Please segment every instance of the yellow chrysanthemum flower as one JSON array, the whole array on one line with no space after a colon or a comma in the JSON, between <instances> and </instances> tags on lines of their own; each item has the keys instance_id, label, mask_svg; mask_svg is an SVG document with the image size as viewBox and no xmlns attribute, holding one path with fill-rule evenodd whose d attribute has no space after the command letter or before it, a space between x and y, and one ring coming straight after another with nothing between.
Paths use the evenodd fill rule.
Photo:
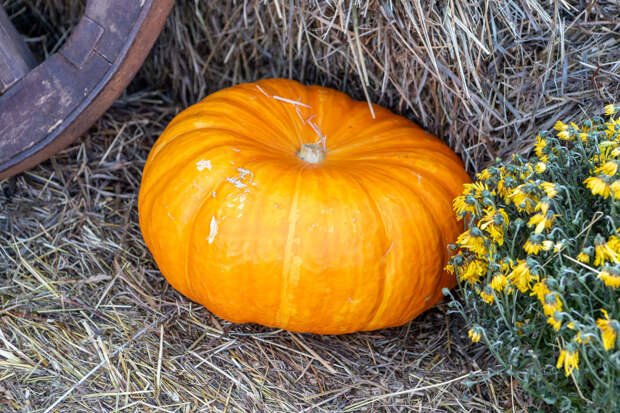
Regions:
<instances>
[{"instance_id":1,"label":"yellow chrysanthemum flower","mask_svg":"<svg viewBox=\"0 0 620 413\"><path fill-rule=\"evenodd\" d=\"M559 331L559 328L560 330L562 324L561 321L556 319L554 314L554 316L548 317L547 319L547 323L551 325L555 331Z\"/></svg>"},{"instance_id":2,"label":"yellow chrysanthemum flower","mask_svg":"<svg viewBox=\"0 0 620 413\"><path fill-rule=\"evenodd\" d=\"M495 299L495 296L484 291L484 290L479 293L479 294L483 300L484 301L488 304L490 305L494 303Z\"/></svg>"},{"instance_id":3,"label":"yellow chrysanthemum flower","mask_svg":"<svg viewBox=\"0 0 620 413\"><path fill-rule=\"evenodd\" d=\"M620 199L620 179L616 180L610 185L611 192L613 193L614 200L615 199Z\"/></svg>"},{"instance_id":4,"label":"yellow chrysanthemum flower","mask_svg":"<svg viewBox=\"0 0 620 413\"><path fill-rule=\"evenodd\" d=\"M536 138L536 143L534 147L534 150L536 155L541 162L547 162L548 160L548 156L544 153L544 149L546 148L548 143L547 143L546 139L543 138L538 135Z\"/></svg>"},{"instance_id":5,"label":"yellow chrysanthemum flower","mask_svg":"<svg viewBox=\"0 0 620 413\"><path fill-rule=\"evenodd\" d=\"M564 123L563 122L558 120L554 125L553 128L558 131L565 131L567 130L569 126Z\"/></svg>"},{"instance_id":6,"label":"yellow chrysanthemum flower","mask_svg":"<svg viewBox=\"0 0 620 413\"><path fill-rule=\"evenodd\" d=\"M508 280L506 276L502 274L496 274L492 279L490 285L493 290L498 291L503 291L506 286L508 282Z\"/></svg>"},{"instance_id":7,"label":"yellow chrysanthemum flower","mask_svg":"<svg viewBox=\"0 0 620 413\"><path fill-rule=\"evenodd\" d=\"M612 122L607 123L608 128L605 131L608 138L613 138L620 129L620 128L616 128L616 122L612 121Z\"/></svg>"},{"instance_id":8,"label":"yellow chrysanthemum flower","mask_svg":"<svg viewBox=\"0 0 620 413\"><path fill-rule=\"evenodd\" d=\"M604 265L607 260L613 263L618 263L620 258L619 256L620 254L616 250L618 241L618 237L612 236L607 243L603 242L595 242L595 256L594 265L599 266Z\"/></svg>"},{"instance_id":9,"label":"yellow chrysanthemum flower","mask_svg":"<svg viewBox=\"0 0 620 413\"><path fill-rule=\"evenodd\" d=\"M577 259L580 262L585 263L589 263L590 259L590 256L584 252L583 251L578 254Z\"/></svg>"},{"instance_id":10,"label":"yellow chrysanthemum flower","mask_svg":"<svg viewBox=\"0 0 620 413\"><path fill-rule=\"evenodd\" d=\"M540 243L537 242L529 238L523 246L523 247L527 254L533 255L537 255L541 250L548 251L553 248L553 242L549 240L546 240Z\"/></svg>"},{"instance_id":11,"label":"yellow chrysanthemum flower","mask_svg":"<svg viewBox=\"0 0 620 413\"><path fill-rule=\"evenodd\" d=\"M492 240L499 245L503 245L504 228L508 223L508 216L504 209L500 208L496 210L496 209L492 207L485 208L485 214L480 221L480 228L488 233Z\"/></svg>"},{"instance_id":12,"label":"yellow chrysanthemum flower","mask_svg":"<svg viewBox=\"0 0 620 413\"><path fill-rule=\"evenodd\" d=\"M616 338L617 334L612 324L612 320L610 319L608 314L606 310L602 310L604 317L603 319L597 319L596 323L597 327L601 330L601 336L603 341L603 345L606 351L608 351L615 348Z\"/></svg>"},{"instance_id":13,"label":"yellow chrysanthemum flower","mask_svg":"<svg viewBox=\"0 0 620 413\"><path fill-rule=\"evenodd\" d=\"M612 177L617 173L618 169L618 162L614 160L608 160L600 166L595 169L594 172L596 174L603 174Z\"/></svg>"},{"instance_id":14,"label":"yellow chrysanthemum flower","mask_svg":"<svg viewBox=\"0 0 620 413\"><path fill-rule=\"evenodd\" d=\"M476 206L475 201L472 196L472 198L464 196L459 196L453 200L453 209L458 216L462 216L468 213L469 214L474 215L476 212Z\"/></svg>"},{"instance_id":15,"label":"yellow chrysanthemum flower","mask_svg":"<svg viewBox=\"0 0 620 413\"><path fill-rule=\"evenodd\" d=\"M619 237L615 235L611 235L606 243L608 248L615 252L616 254L620 254L620 237Z\"/></svg>"},{"instance_id":16,"label":"yellow chrysanthemum flower","mask_svg":"<svg viewBox=\"0 0 620 413\"><path fill-rule=\"evenodd\" d=\"M534 234L540 234L544 229L548 230L552 228L554 220L557 215L558 214L554 215L550 210L545 213L539 213L531 217L528 222L528 226L535 226Z\"/></svg>"},{"instance_id":17,"label":"yellow chrysanthemum flower","mask_svg":"<svg viewBox=\"0 0 620 413\"><path fill-rule=\"evenodd\" d=\"M583 182L590 191L595 195L600 195L605 198L609 197L611 191L611 187L604 180L599 177L588 177Z\"/></svg>"},{"instance_id":18,"label":"yellow chrysanthemum flower","mask_svg":"<svg viewBox=\"0 0 620 413\"><path fill-rule=\"evenodd\" d=\"M511 282L517 289L523 293L525 293L530 287L531 282L537 280L537 276L533 275L530 271L530 268L525 260L518 260L518 265L516 265L508 276L508 278Z\"/></svg>"},{"instance_id":19,"label":"yellow chrysanthemum flower","mask_svg":"<svg viewBox=\"0 0 620 413\"><path fill-rule=\"evenodd\" d=\"M557 133L557 137L562 140L572 140L573 136L574 135L569 132L571 131L566 130Z\"/></svg>"},{"instance_id":20,"label":"yellow chrysanthemum flower","mask_svg":"<svg viewBox=\"0 0 620 413\"><path fill-rule=\"evenodd\" d=\"M547 167L545 162L537 162L535 166L535 171L540 174L541 174L545 171Z\"/></svg>"},{"instance_id":21,"label":"yellow chrysanthemum flower","mask_svg":"<svg viewBox=\"0 0 620 413\"><path fill-rule=\"evenodd\" d=\"M549 182L544 182L540 184L540 185L543 190L547 196L550 199L554 197L558 194L558 188L557 184Z\"/></svg>"},{"instance_id":22,"label":"yellow chrysanthemum flower","mask_svg":"<svg viewBox=\"0 0 620 413\"><path fill-rule=\"evenodd\" d=\"M577 343L580 344L588 344L590 343L591 339L589 336L585 338L582 337L581 332L578 332L576 336L572 339Z\"/></svg>"},{"instance_id":23,"label":"yellow chrysanthemum flower","mask_svg":"<svg viewBox=\"0 0 620 413\"><path fill-rule=\"evenodd\" d=\"M472 183L464 184L463 187L463 195L465 196L469 195L473 196L477 198L481 198L484 191L488 191L491 192L486 184L479 182L475 182L477 183Z\"/></svg>"},{"instance_id":24,"label":"yellow chrysanthemum flower","mask_svg":"<svg viewBox=\"0 0 620 413\"><path fill-rule=\"evenodd\" d=\"M471 230L467 230L467 231L459 235L457 239L457 244L463 248L467 249L473 252L479 256L483 256L487 254L487 248L484 244L484 238L480 232L480 236L479 234L473 235Z\"/></svg>"},{"instance_id":25,"label":"yellow chrysanthemum flower","mask_svg":"<svg viewBox=\"0 0 620 413\"><path fill-rule=\"evenodd\" d=\"M614 115L616 113L620 110L620 105L611 104L604 106L605 114L605 115L610 116Z\"/></svg>"},{"instance_id":26,"label":"yellow chrysanthemum flower","mask_svg":"<svg viewBox=\"0 0 620 413\"><path fill-rule=\"evenodd\" d=\"M484 274L486 274L488 267L488 262L478 259L473 259L468 263L466 268L464 272L458 274L461 281L466 281L473 285L477 283Z\"/></svg>"},{"instance_id":27,"label":"yellow chrysanthemum flower","mask_svg":"<svg viewBox=\"0 0 620 413\"><path fill-rule=\"evenodd\" d=\"M566 377L570 376L574 369L579 369L578 365L579 361L578 353L576 350L570 351L563 349L561 352L559 357L557 361L556 368L560 369L563 367L565 371Z\"/></svg>"},{"instance_id":28,"label":"yellow chrysanthemum flower","mask_svg":"<svg viewBox=\"0 0 620 413\"><path fill-rule=\"evenodd\" d=\"M545 303L545 298L548 294L552 293L551 292L548 288L545 283L545 279L542 279L544 280L537 282L532 288L532 292L529 294L532 296L536 296L543 306Z\"/></svg>"},{"instance_id":29,"label":"yellow chrysanthemum flower","mask_svg":"<svg viewBox=\"0 0 620 413\"><path fill-rule=\"evenodd\" d=\"M604 271L600 271L596 278L598 278L603 281L606 286L615 289L620 287L620 274L616 274L611 272L613 270L602 270Z\"/></svg>"},{"instance_id":30,"label":"yellow chrysanthemum flower","mask_svg":"<svg viewBox=\"0 0 620 413\"><path fill-rule=\"evenodd\" d=\"M488 168L483 170L477 174L476 175L477 180L482 181L487 180L491 178L491 174Z\"/></svg>"},{"instance_id":31,"label":"yellow chrysanthemum flower","mask_svg":"<svg viewBox=\"0 0 620 413\"><path fill-rule=\"evenodd\" d=\"M481 337L481 334L475 329L473 328L468 331L468 335L472 342L476 343L480 341Z\"/></svg>"},{"instance_id":32,"label":"yellow chrysanthemum flower","mask_svg":"<svg viewBox=\"0 0 620 413\"><path fill-rule=\"evenodd\" d=\"M556 293L548 293L544 298L543 311L546 316L551 317L557 312L561 312L563 310L563 306L561 301Z\"/></svg>"},{"instance_id":33,"label":"yellow chrysanthemum flower","mask_svg":"<svg viewBox=\"0 0 620 413\"><path fill-rule=\"evenodd\" d=\"M526 211L527 213L531 213L535 211L535 206L539 203L539 199L535 196L527 192L528 191L526 185L528 184L521 184L515 188L511 191L507 198L512 201L519 211Z\"/></svg>"}]
</instances>

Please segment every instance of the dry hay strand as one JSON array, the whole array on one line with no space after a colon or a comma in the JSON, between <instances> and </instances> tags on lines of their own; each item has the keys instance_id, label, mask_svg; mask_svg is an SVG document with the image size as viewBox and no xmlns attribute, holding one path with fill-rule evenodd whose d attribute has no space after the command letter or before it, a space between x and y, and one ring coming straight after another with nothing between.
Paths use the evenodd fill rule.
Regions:
<instances>
[{"instance_id":1,"label":"dry hay strand","mask_svg":"<svg viewBox=\"0 0 620 413\"><path fill-rule=\"evenodd\" d=\"M615 1L580 2L531 0L496 2L439 1L432 4L414 0L400 3L368 2L221 1L217 2L177 1L163 34L129 90L80 141L43 164L0 185L0 411L182 411L506 411L525 411L530 402L508 377L494 374L498 367L484 347L468 342L461 319L448 316L441 305L401 328L339 336L299 335L252 325L233 325L218 319L172 290L159 273L140 236L136 207L140 175L148 150L165 125L179 110L219 88L264 77L287 77L338 88L360 99L368 98L416 121L446 141L461 155L472 173L494 158L528 150L537 129L550 127L556 119L572 120L607 102L620 99L619 7ZM4 5L41 59L58 49L81 14L81 7L71 0L4 0Z\"/></svg>"}]
</instances>

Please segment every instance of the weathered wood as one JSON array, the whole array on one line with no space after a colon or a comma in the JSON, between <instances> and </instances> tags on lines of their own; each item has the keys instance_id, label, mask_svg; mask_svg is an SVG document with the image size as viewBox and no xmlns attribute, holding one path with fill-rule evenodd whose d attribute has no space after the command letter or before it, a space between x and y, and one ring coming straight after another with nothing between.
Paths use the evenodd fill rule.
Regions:
<instances>
[{"instance_id":1,"label":"weathered wood","mask_svg":"<svg viewBox=\"0 0 620 413\"><path fill-rule=\"evenodd\" d=\"M36 66L36 62L32 54L23 40L10 21L7 14L0 4L0 94L4 93L7 89L18 81L27 74L30 70Z\"/></svg>"},{"instance_id":2,"label":"weathered wood","mask_svg":"<svg viewBox=\"0 0 620 413\"><path fill-rule=\"evenodd\" d=\"M83 17L59 52L53 55L17 82L4 94L0 96L0 179L13 175L46 159L81 135L109 106L129 83L142 63L160 31L175 0L89 0Z\"/></svg>"}]
</instances>

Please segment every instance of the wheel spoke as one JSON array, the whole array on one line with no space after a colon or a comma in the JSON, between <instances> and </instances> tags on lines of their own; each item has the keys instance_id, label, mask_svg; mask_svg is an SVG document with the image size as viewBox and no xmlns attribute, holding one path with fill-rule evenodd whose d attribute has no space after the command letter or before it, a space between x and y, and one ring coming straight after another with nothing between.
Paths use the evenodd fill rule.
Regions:
<instances>
[{"instance_id":1,"label":"wheel spoke","mask_svg":"<svg viewBox=\"0 0 620 413\"><path fill-rule=\"evenodd\" d=\"M10 21L7 14L1 5L0 7L0 94L4 93L7 89L26 75L30 70L36 66L36 61L20 35Z\"/></svg>"}]
</instances>

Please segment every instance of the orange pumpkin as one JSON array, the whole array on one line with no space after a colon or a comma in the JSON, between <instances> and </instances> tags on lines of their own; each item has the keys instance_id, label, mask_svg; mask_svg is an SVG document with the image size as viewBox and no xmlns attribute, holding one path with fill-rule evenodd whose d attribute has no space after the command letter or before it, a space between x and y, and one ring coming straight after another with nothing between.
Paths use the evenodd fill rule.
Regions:
<instances>
[{"instance_id":1,"label":"orange pumpkin","mask_svg":"<svg viewBox=\"0 0 620 413\"><path fill-rule=\"evenodd\" d=\"M231 87L213 94L176 116L155 143L145 165L139 196L139 218L144 239L165 277L175 289L220 317L235 322L253 322L294 331L330 334L369 330L402 325L442 299L441 289L455 286L455 279L443 270L447 260L447 244L455 240L460 229L450 204L469 180L460 160L448 147L410 121L379 106L373 106L374 118L366 102L359 102L338 91L316 86L307 87L291 80L273 79Z\"/></svg>"}]
</instances>

